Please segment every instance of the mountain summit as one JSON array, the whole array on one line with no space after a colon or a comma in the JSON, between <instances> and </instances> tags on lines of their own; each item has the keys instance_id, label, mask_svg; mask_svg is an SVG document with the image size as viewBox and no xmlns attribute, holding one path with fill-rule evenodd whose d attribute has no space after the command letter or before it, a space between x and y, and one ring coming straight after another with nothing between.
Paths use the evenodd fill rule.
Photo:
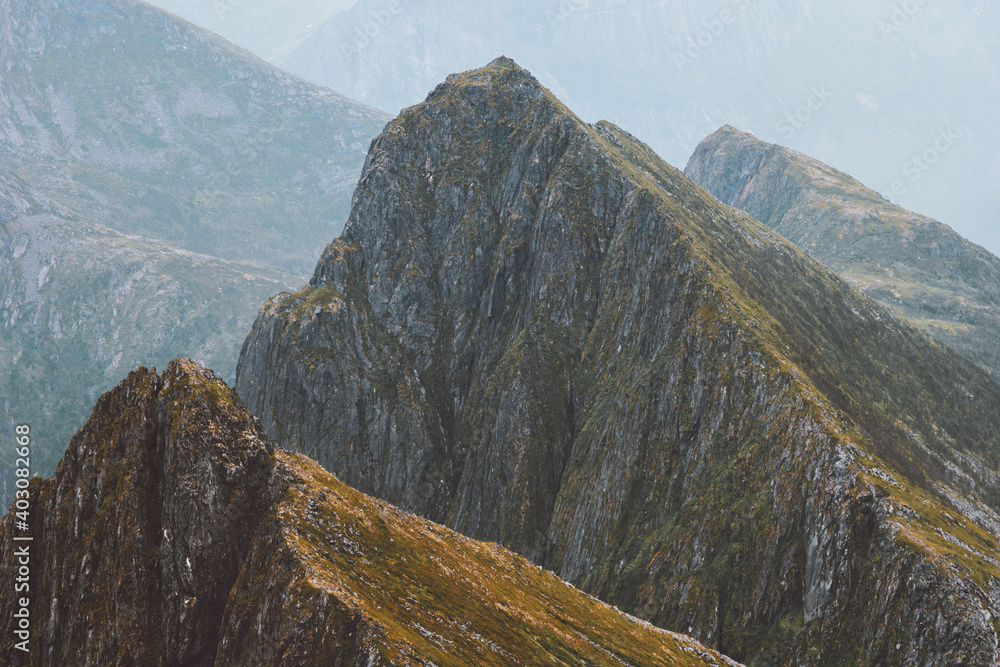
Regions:
<instances>
[{"instance_id":1,"label":"mountain summit","mask_svg":"<svg viewBox=\"0 0 1000 667\"><path fill-rule=\"evenodd\" d=\"M275 297L263 308L241 353L236 390L280 445L305 452L352 485L481 539L498 540L600 597L663 627L684 630L737 659L764 664L994 664L1000 620L1000 565L995 558L1000 531L1000 389L984 372L891 314L762 224L721 204L633 137L608 123L585 124L512 61L500 58L482 69L449 77L419 105L405 110L372 144L344 233L327 248L306 288Z\"/></svg>"}]
</instances>

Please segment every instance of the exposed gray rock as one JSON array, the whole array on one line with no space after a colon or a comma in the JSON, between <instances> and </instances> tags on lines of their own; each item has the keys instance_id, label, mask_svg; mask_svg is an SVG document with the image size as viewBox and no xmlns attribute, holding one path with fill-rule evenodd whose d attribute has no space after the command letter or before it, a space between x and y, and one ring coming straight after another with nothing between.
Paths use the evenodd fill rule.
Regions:
<instances>
[{"instance_id":1,"label":"exposed gray rock","mask_svg":"<svg viewBox=\"0 0 1000 667\"><path fill-rule=\"evenodd\" d=\"M1000 508L1000 491L990 479L1000 457L1000 389L979 370L891 315L761 224L720 204L624 131L607 124L585 125L510 60L499 59L483 70L450 77L422 105L404 111L372 145L344 234L326 249L307 288L269 301L240 353L236 390L280 445L305 452L352 485L480 538L500 541L614 604L664 627L690 633L737 659L775 664L903 663L912 655L925 665L994 663L997 629L983 620L1000 612L986 593L997 569L935 535L938 528L996 548L992 537L936 495L930 480L947 473L946 460L975 482L958 491L972 501ZM919 433L928 451L915 447L909 433Z\"/></svg>"}]
</instances>

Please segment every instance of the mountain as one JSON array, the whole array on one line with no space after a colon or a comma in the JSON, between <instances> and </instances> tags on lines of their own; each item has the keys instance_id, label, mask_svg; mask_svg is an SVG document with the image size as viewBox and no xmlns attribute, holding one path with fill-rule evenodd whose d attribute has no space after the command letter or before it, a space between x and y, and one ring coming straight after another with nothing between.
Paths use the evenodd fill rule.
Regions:
<instances>
[{"instance_id":1,"label":"mountain","mask_svg":"<svg viewBox=\"0 0 1000 667\"><path fill-rule=\"evenodd\" d=\"M144 363L167 363L179 349L233 377L239 348L262 300L277 290L288 289L299 278L251 265L192 253L119 232L84 219L45 197L6 169L0 168L0 351L0 415L4 437L13 441L15 424L29 424L38 439L32 455L31 473L51 474L74 432L84 423L97 396L112 386L121 369ZM13 448L5 448L0 456L0 468L5 468L0 496L4 508L10 505L14 476L8 476L15 459Z\"/></svg>"},{"instance_id":2,"label":"mountain","mask_svg":"<svg viewBox=\"0 0 1000 667\"><path fill-rule=\"evenodd\" d=\"M235 389L279 445L308 454L347 483L479 539L496 540L598 597L659 626L689 633L731 657L754 665L994 664L1000 627L1000 564L995 557L1000 531L1000 388L982 370L899 319L760 223L723 205L633 137L609 123L585 124L512 60L499 59L482 69L449 77L422 104L405 110L372 145L345 231L324 253L307 287L266 303L241 351Z\"/></svg>"},{"instance_id":3,"label":"mountain","mask_svg":"<svg viewBox=\"0 0 1000 667\"><path fill-rule=\"evenodd\" d=\"M898 207L849 176L800 153L759 140L727 125L701 142L688 163L685 174L727 204L742 209L788 239L899 316L907 319L935 338L976 362L1000 381L1000 258L961 237L946 225Z\"/></svg>"},{"instance_id":4,"label":"mountain","mask_svg":"<svg viewBox=\"0 0 1000 667\"><path fill-rule=\"evenodd\" d=\"M418 102L448 73L470 69L503 53L517 59L586 120L606 119L643 138L672 164L684 164L700 140L725 123L745 128L764 139L788 145L855 175L901 205L950 223L964 235L1000 254L996 225L1000 204L994 184L1000 176L1000 133L994 120L1000 98L1000 6L975 0L957 0L946 7L930 2L882 3L843 0L835 5L819 0L674 0L666 3L641 0L516 0L504 3L472 3L459 0L362 0L328 18L287 55L275 58L277 66L392 113ZM957 137L942 153L933 144L942 130Z\"/></svg>"},{"instance_id":5,"label":"mountain","mask_svg":"<svg viewBox=\"0 0 1000 667\"><path fill-rule=\"evenodd\" d=\"M304 456L278 451L232 391L212 373L187 360L177 360L162 375L141 367L98 401L90 421L75 435L53 479L32 480L26 529L13 508L0 523L0 556L6 564L26 558L30 591L25 608L10 594L0 601L5 653L17 664L216 665L613 665L737 665L690 639L656 629L583 594L497 545L476 542L356 492ZM24 609L28 610L30 659L17 651L17 616ZM7 590L14 591L15 567L4 567L0 579Z\"/></svg>"},{"instance_id":6,"label":"mountain","mask_svg":"<svg viewBox=\"0 0 1000 667\"><path fill-rule=\"evenodd\" d=\"M121 368L162 364L180 355L192 356L232 379L241 342L264 298L303 282L289 273L308 275L325 242L344 222L366 147L388 116L277 70L234 45L144 3L125 0L0 0L0 197L7 202L0 216L0 298L4 326L0 327L0 433L9 438L15 423L29 422L39 435L32 472L50 475L71 435L83 424L96 397L111 387ZM9 503L11 450L0 453L0 502Z\"/></svg>"},{"instance_id":7,"label":"mountain","mask_svg":"<svg viewBox=\"0 0 1000 667\"><path fill-rule=\"evenodd\" d=\"M39 190L87 219L128 234L138 234L193 251L305 276L313 266L325 239L338 232L349 210L351 192L371 138L380 131L389 116L280 71L210 33L137 0L0 0L0 56L5 64L0 83L0 153L8 167Z\"/></svg>"},{"instance_id":8,"label":"mountain","mask_svg":"<svg viewBox=\"0 0 1000 667\"><path fill-rule=\"evenodd\" d=\"M248 2L241 0L217 0L209 3L199 0L156 0L153 4L213 32L261 57L268 62L276 62L292 51L329 17L352 6L356 0L272 0L266 3Z\"/></svg>"}]
</instances>

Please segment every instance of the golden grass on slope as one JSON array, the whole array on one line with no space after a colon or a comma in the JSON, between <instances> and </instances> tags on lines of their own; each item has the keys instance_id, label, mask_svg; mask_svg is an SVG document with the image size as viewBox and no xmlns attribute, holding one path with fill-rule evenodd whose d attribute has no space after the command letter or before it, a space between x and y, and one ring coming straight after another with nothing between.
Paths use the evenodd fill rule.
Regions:
<instances>
[{"instance_id":1,"label":"golden grass on slope","mask_svg":"<svg viewBox=\"0 0 1000 667\"><path fill-rule=\"evenodd\" d=\"M415 664L418 657L440 666L451 665L717 665L736 664L684 636L661 630L606 605L496 544L475 541L353 490L305 456L281 452L279 458L299 475L277 510L287 528L286 542L305 564L312 585L332 595L382 630L381 657L395 664Z\"/></svg>"}]
</instances>

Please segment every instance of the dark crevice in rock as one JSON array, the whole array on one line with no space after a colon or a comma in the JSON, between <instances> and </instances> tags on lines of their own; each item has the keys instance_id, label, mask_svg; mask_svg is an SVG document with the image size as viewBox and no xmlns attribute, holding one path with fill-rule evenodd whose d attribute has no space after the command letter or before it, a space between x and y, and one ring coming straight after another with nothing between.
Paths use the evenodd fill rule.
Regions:
<instances>
[{"instance_id":1,"label":"dark crevice in rock","mask_svg":"<svg viewBox=\"0 0 1000 667\"><path fill-rule=\"evenodd\" d=\"M139 492L145 501L142 506L144 517L144 534L149 541L151 553L144 555L152 562L158 562L163 540L162 509L166 482L163 463L164 462L167 424L160 419L160 409L152 409L145 414L143 448L146 455L146 472L142 475L147 487ZM163 575L162 568L157 567L150 570L149 587L146 596L148 607L154 611L150 620L150 646L161 646L164 652L159 656L163 664L169 664L166 653L166 645L164 641L163 614L158 612L164 608ZM162 387L162 377L153 375L151 380L150 401L155 407L158 403L159 393Z\"/></svg>"}]
</instances>

